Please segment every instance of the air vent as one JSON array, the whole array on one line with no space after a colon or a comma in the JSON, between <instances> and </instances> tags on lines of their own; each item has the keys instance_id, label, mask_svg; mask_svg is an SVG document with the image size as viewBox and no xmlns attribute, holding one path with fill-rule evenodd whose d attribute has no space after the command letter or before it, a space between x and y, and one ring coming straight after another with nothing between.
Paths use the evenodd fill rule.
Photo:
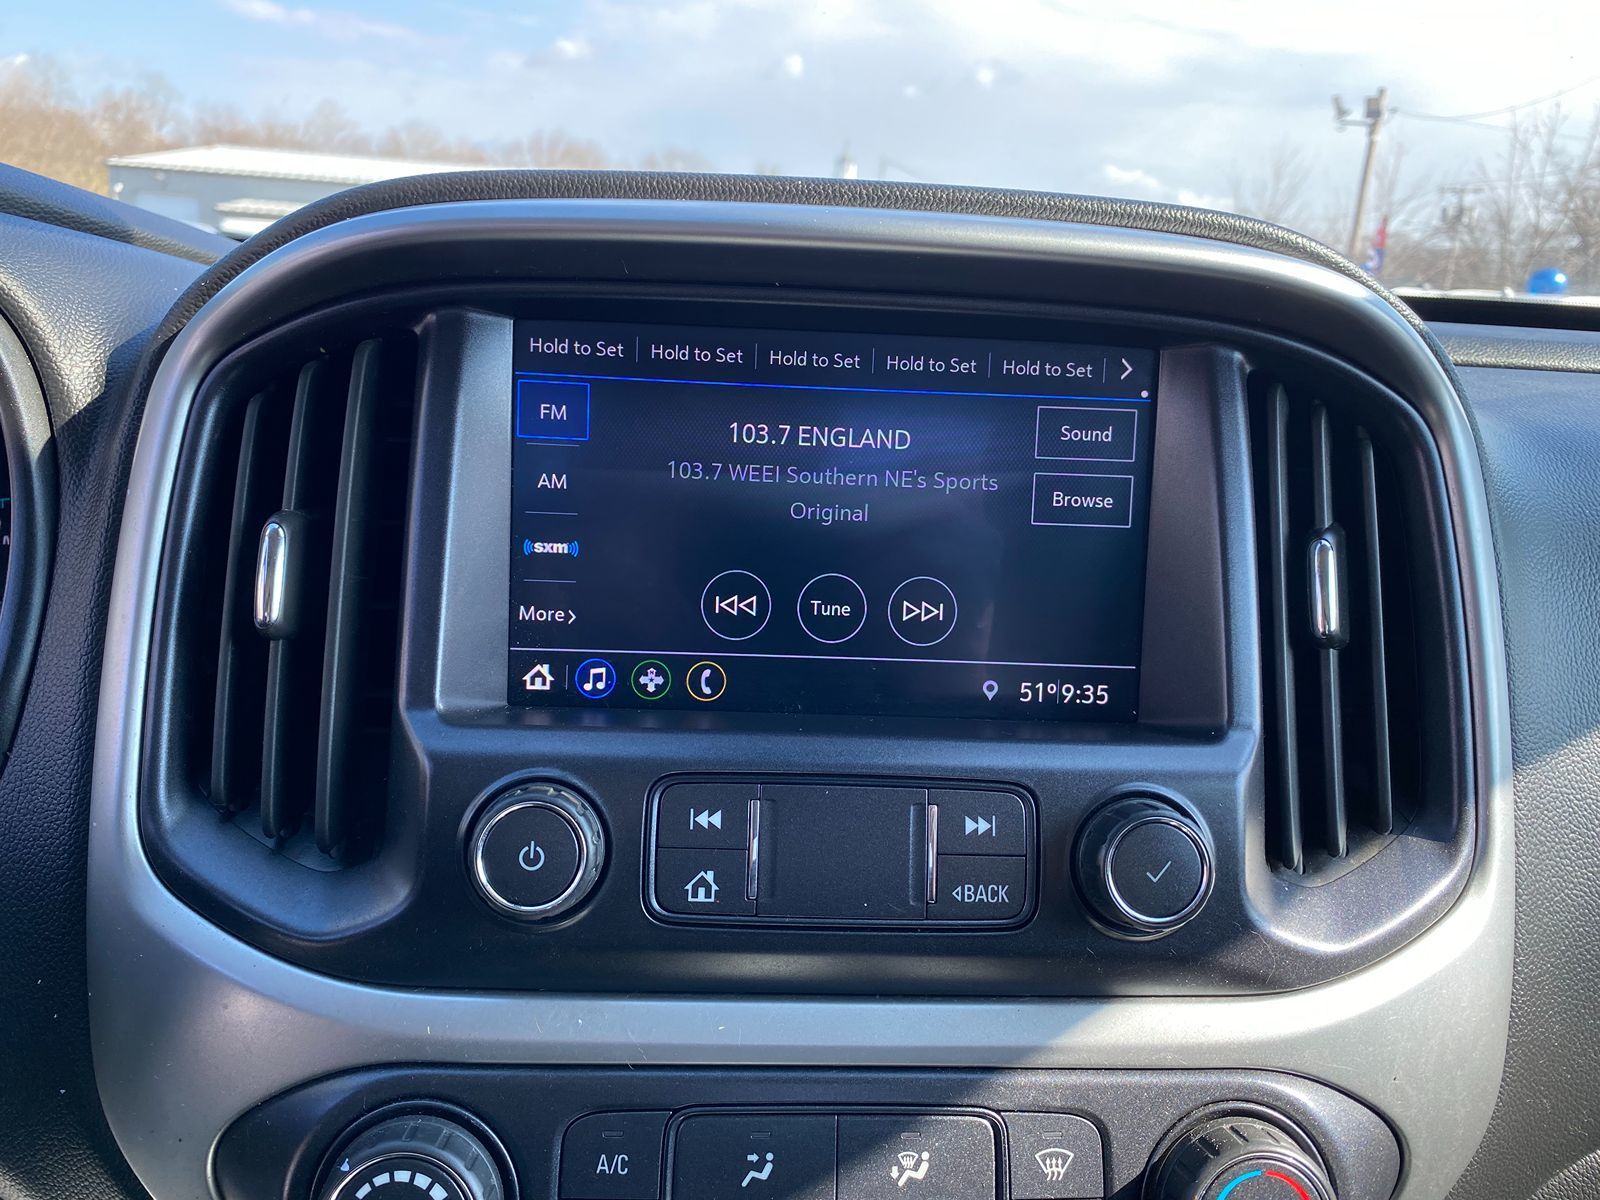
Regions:
<instances>
[{"instance_id":1,"label":"air vent","mask_svg":"<svg viewBox=\"0 0 1600 1200\"><path fill-rule=\"evenodd\" d=\"M190 714L185 774L216 808L275 847L342 862L366 856L381 832L395 700L398 617L416 356L409 339L367 340L344 352L322 354L287 372L232 380L210 397L226 409L215 426L219 445L184 499L217 515L196 522L190 557L215 560L182 566L192 667L179 677L187 696L174 697ZM205 644L215 656L214 682L204 668Z\"/></svg>"},{"instance_id":2,"label":"air vent","mask_svg":"<svg viewBox=\"0 0 1600 1200\"><path fill-rule=\"evenodd\" d=\"M1267 733L1267 846L1274 864L1290 872L1316 874L1371 851L1405 825L1419 798L1420 722L1408 525L1388 455L1367 427L1312 395L1292 395L1280 384L1257 379L1253 388L1251 418Z\"/></svg>"}]
</instances>

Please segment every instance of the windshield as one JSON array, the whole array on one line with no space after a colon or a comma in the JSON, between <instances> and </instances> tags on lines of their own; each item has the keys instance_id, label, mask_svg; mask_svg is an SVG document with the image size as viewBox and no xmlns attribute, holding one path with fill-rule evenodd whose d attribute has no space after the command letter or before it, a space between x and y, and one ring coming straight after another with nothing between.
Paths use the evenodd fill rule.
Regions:
<instances>
[{"instance_id":1,"label":"windshield","mask_svg":"<svg viewBox=\"0 0 1600 1200\"><path fill-rule=\"evenodd\" d=\"M1600 294L1600 7L1588 0L1497 6L1349 2L1335 6L1237 0L1089 4L1052 0L662 0L547 0L519 3L475 0L167 0L158 7L112 0L11 4L0 16L0 160L234 237L245 237L307 202L357 183L464 165L751 172L944 182L1122 196L1241 212L1290 226L1340 249L1392 286L1550 297Z\"/></svg>"}]
</instances>

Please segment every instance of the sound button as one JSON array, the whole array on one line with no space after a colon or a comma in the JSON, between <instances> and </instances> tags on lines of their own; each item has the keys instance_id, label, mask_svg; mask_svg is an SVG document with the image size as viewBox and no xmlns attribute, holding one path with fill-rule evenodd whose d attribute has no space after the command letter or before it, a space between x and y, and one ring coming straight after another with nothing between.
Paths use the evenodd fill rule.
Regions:
<instances>
[{"instance_id":1,"label":"sound button","mask_svg":"<svg viewBox=\"0 0 1600 1200\"><path fill-rule=\"evenodd\" d=\"M702 593L701 608L704 621L714 634L728 641L743 641L755 636L766 626L771 614L771 596L764 582L752 573L741 570L728 570L714 577Z\"/></svg>"}]
</instances>

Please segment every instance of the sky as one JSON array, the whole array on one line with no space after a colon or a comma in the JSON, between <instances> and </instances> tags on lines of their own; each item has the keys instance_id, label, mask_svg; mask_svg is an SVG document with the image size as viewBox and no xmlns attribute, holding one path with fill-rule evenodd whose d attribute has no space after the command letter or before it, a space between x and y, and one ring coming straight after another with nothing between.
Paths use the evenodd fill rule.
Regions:
<instances>
[{"instance_id":1,"label":"sky","mask_svg":"<svg viewBox=\"0 0 1600 1200\"><path fill-rule=\"evenodd\" d=\"M383 0L13 0L0 6L0 62L21 54L59 61L84 90L158 72L186 99L296 114L327 98L373 129L416 118L490 142L549 129L594 141L619 161L672 147L699 154L715 169L831 175L846 153L863 175L1100 193L1228 205L1238 178L1259 171L1277 147L1296 146L1328 180L1353 193L1364 141L1358 129L1335 129L1332 95L1352 106L1383 84L1398 114L1384 132L1388 145L1405 147L1406 170L1422 179L1496 156L1505 142L1506 109L1564 90L1563 107L1586 118L1600 103L1600 5L1593 0L1553 0L1508 4L1277 0L725 0Z\"/></svg>"}]
</instances>

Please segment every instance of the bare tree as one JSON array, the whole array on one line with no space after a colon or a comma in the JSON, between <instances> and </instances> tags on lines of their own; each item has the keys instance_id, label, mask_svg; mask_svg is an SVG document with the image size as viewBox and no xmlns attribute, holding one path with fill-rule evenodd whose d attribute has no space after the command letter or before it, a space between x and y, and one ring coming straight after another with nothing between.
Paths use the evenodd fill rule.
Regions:
<instances>
[{"instance_id":1,"label":"bare tree","mask_svg":"<svg viewBox=\"0 0 1600 1200\"><path fill-rule=\"evenodd\" d=\"M1308 192L1311 179L1310 164L1301 148L1288 141L1280 141L1269 147L1257 170L1235 169L1232 179L1233 208L1238 212L1292 228L1302 228L1308 214Z\"/></svg>"},{"instance_id":2,"label":"bare tree","mask_svg":"<svg viewBox=\"0 0 1600 1200\"><path fill-rule=\"evenodd\" d=\"M598 144L584 139L574 138L558 131L536 131L499 147L495 160L510 166L549 168L599 169L610 165L610 160Z\"/></svg>"}]
</instances>

